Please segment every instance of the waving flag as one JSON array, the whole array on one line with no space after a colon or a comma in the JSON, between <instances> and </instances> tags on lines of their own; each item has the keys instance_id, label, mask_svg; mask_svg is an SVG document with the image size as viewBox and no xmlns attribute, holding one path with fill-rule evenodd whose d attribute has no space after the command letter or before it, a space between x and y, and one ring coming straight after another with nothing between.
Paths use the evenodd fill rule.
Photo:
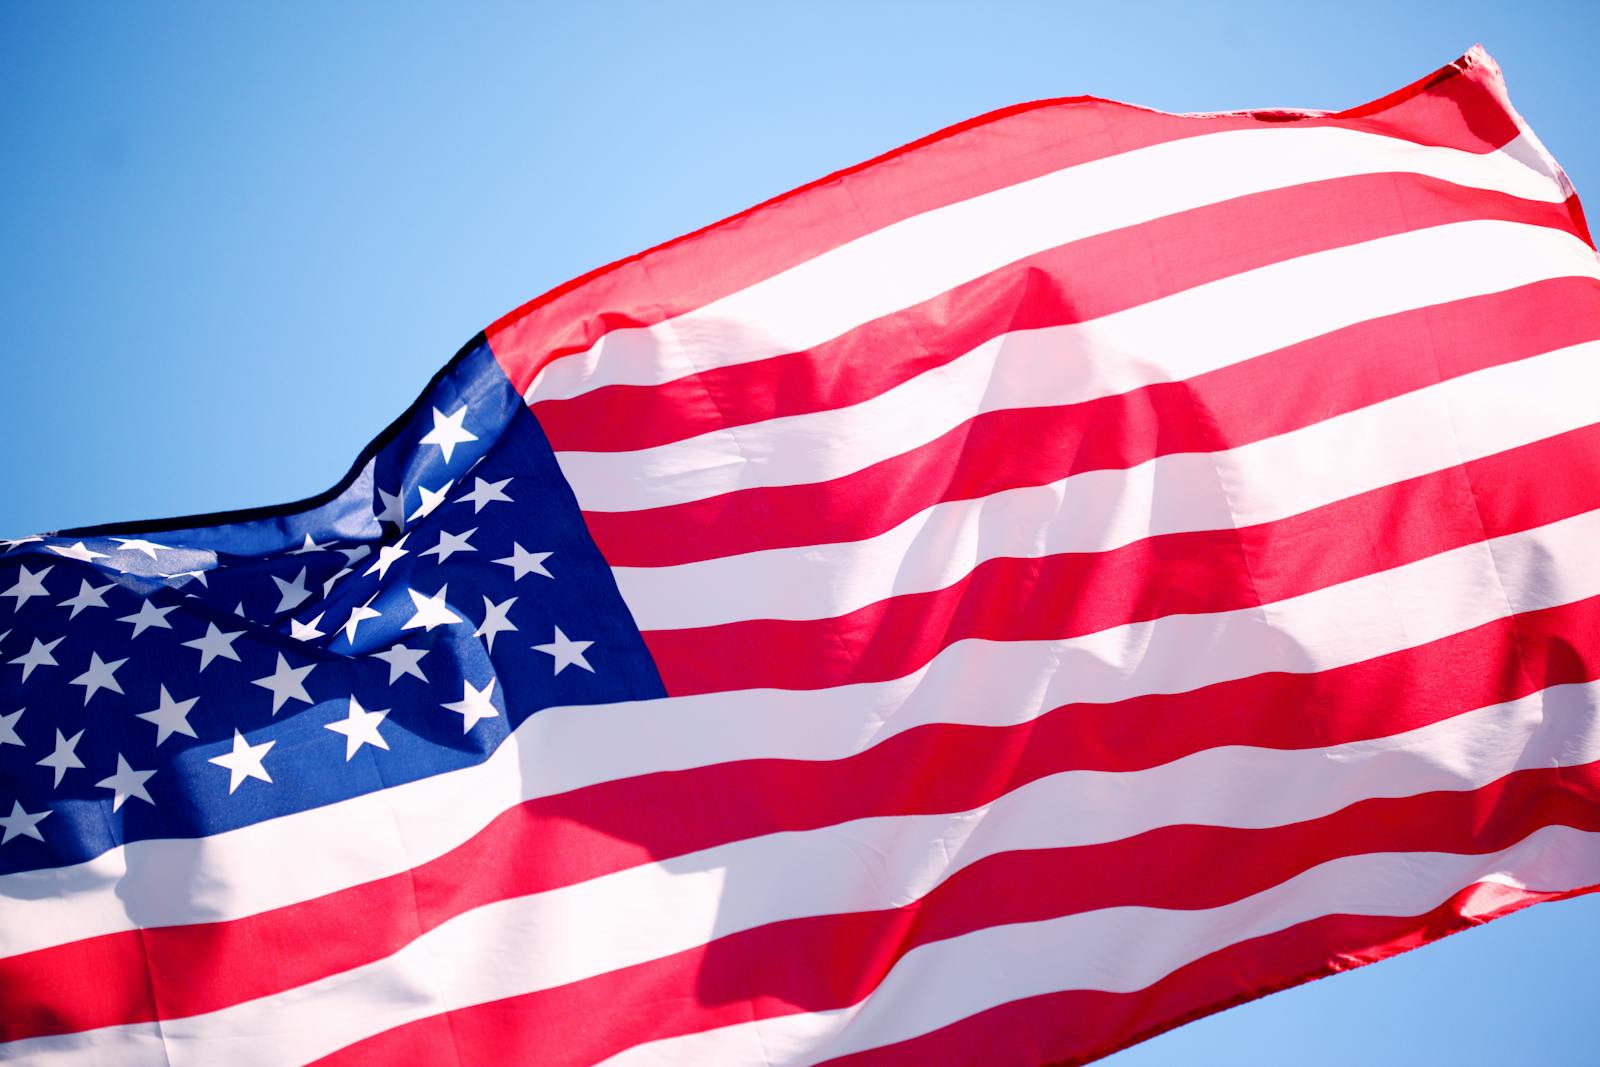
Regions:
<instances>
[{"instance_id":1,"label":"waving flag","mask_svg":"<svg viewBox=\"0 0 1600 1067\"><path fill-rule=\"evenodd\" d=\"M19 538L0 557L0 1055L45 1065L1038 1063L1087 1061L1200 1015L1600 883L1600 270L1568 181L1509 105L1494 62L1477 50L1409 88L1354 111L1170 115L1084 97L1026 105L971 121L574 282L514 312L468 344L328 494L279 508Z\"/></svg>"}]
</instances>

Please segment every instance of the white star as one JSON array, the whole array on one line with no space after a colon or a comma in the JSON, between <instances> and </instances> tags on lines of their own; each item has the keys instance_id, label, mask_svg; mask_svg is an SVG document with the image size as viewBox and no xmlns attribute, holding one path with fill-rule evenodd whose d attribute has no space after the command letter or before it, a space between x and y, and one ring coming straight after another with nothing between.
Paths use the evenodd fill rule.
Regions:
<instances>
[{"instance_id":1,"label":"white star","mask_svg":"<svg viewBox=\"0 0 1600 1067\"><path fill-rule=\"evenodd\" d=\"M438 490L430 490L423 486L419 485L418 490L421 500L418 508L409 516L408 521L419 519L428 515L444 502L454 480L448 481Z\"/></svg>"},{"instance_id":2,"label":"white star","mask_svg":"<svg viewBox=\"0 0 1600 1067\"><path fill-rule=\"evenodd\" d=\"M453 414L447 417L437 408L433 409L434 426L432 430L420 439L420 444L434 444L439 446L447 463L451 461L454 447L459 444L479 439L475 435L464 429L463 421L468 411L468 406L464 404Z\"/></svg>"},{"instance_id":3,"label":"white star","mask_svg":"<svg viewBox=\"0 0 1600 1067\"><path fill-rule=\"evenodd\" d=\"M95 552L87 548L81 540L70 546L64 547L56 545L48 545L49 550L61 556L78 560L86 563L98 558L105 558L106 554Z\"/></svg>"},{"instance_id":4,"label":"white star","mask_svg":"<svg viewBox=\"0 0 1600 1067\"><path fill-rule=\"evenodd\" d=\"M593 645L593 641L575 641L568 639L559 627L554 627L554 640L547 644L532 646L534 650L543 652L553 657L553 674L558 675L569 665L575 665L593 674L594 670L584 657L584 652Z\"/></svg>"},{"instance_id":5,"label":"white star","mask_svg":"<svg viewBox=\"0 0 1600 1067\"><path fill-rule=\"evenodd\" d=\"M544 561L552 556L552 552L543 552L535 553L526 551L519 543L514 542L511 556L492 561L513 569L513 581L517 581L529 573L534 573L549 578L554 578L544 567Z\"/></svg>"},{"instance_id":6,"label":"white star","mask_svg":"<svg viewBox=\"0 0 1600 1067\"><path fill-rule=\"evenodd\" d=\"M361 622L371 618L381 617L381 612L370 607L372 600L376 598L377 592L364 604L353 607L343 627L347 642L353 646L357 628Z\"/></svg>"},{"instance_id":7,"label":"white star","mask_svg":"<svg viewBox=\"0 0 1600 1067\"><path fill-rule=\"evenodd\" d=\"M59 665L52 654L55 647L60 644L64 637L59 637L47 644L35 637L30 650L9 663L22 665L23 669L22 679L25 683L35 667Z\"/></svg>"},{"instance_id":8,"label":"white star","mask_svg":"<svg viewBox=\"0 0 1600 1067\"><path fill-rule=\"evenodd\" d=\"M518 597L512 597L498 604L493 603L488 596L484 596L485 618L474 633L473 637L487 637L486 646L491 653L495 637L498 633L515 631L519 628L508 620L507 613Z\"/></svg>"},{"instance_id":9,"label":"white star","mask_svg":"<svg viewBox=\"0 0 1600 1067\"><path fill-rule=\"evenodd\" d=\"M0 715L0 747L6 744L25 745L15 730L15 725L22 715L25 709L20 709L9 715Z\"/></svg>"},{"instance_id":10,"label":"white star","mask_svg":"<svg viewBox=\"0 0 1600 1067\"><path fill-rule=\"evenodd\" d=\"M278 614L292 610L312 596L305 584L307 569L303 568L292 582L275 576L270 576L280 592L280 601L274 613Z\"/></svg>"},{"instance_id":11,"label":"white star","mask_svg":"<svg viewBox=\"0 0 1600 1067\"><path fill-rule=\"evenodd\" d=\"M463 734L468 733L481 719L498 717L499 713L492 703L492 695L496 680L492 678L481 691L463 679L464 694L460 701L442 704L443 709L455 712L463 716Z\"/></svg>"},{"instance_id":12,"label":"white star","mask_svg":"<svg viewBox=\"0 0 1600 1067\"><path fill-rule=\"evenodd\" d=\"M239 662L240 658L231 643L245 631L224 633L213 623L208 622L206 635L190 641L183 642L183 646L194 648L201 652L201 660L199 670L203 672L214 659L220 657Z\"/></svg>"},{"instance_id":13,"label":"white star","mask_svg":"<svg viewBox=\"0 0 1600 1067\"><path fill-rule=\"evenodd\" d=\"M72 608L68 618L74 618L82 610L89 607L107 607L104 597L104 593L112 588L116 583L109 583L95 588L88 580L82 580L79 593L61 602L58 606L68 606Z\"/></svg>"},{"instance_id":14,"label":"white star","mask_svg":"<svg viewBox=\"0 0 1600 1067\"><path fill-rule=\"evenodd\" d=\"M419 660L428 653L428 648L412 649L402 644L398 644L384 651L371 653L373 657L384 661L389 665L390 671L388 683L392 685L402 676L412 675L426 683L428 679L420 669Z\"/></svg>"},{"instance_id":15,"label":"white star","mask_svg":"<svg viewBox=\"0 0 1600 1067\"><path fill-rule=\"evenodd\" d=\"M155 770L142 771L134 770L127 762L124 756L118 753L116 773L96 783L97 787L107 788L113 790L113 812L117 811L128 798L134 797L153 805L154 802L146 790L144 783L155 774Z\"/></svg>"},{"instance_id":16,"label":"white star","mask_svg":"<svg viewBox=\"0 0 1600 1067\"><path fill-rule=\"evenodd\" d=\"M430 597L424 596L411 588L407 590L417 611L401 628L406 629L422 627L430 632L435 626L459 623L463 620L453 613L446 604L447 585L441 587L437 593Z\"/></svg>"},{"instance_id":17,"label":"white star","mask_svg":"<svg viewBox=\"0 0 1600 1067\"><path fill-rule=\"evenodd\" d=\"M408 532L392 545L380 545L378 559L369 567L364 576L377 573L380 581L385 579L387 570L399 559L410 553L403 547L410 536Z\"/></svg>"},{"instance_id":18,"label":"white star","mask_svg":"<svg viewBox=\"0 0 1600 1067\"><path fill-rule=\"evenodd\" d=\"M273 693L272 714L276 715L286 701L290 699L296 699L309 704L313 702L304 686L305 679L315 667L315 663L300 668L290 668L283 654L278 652L276 668L273 674L263 678L253 680L253 684L269 690Z\"/></svg>"},{"instance_id":19,"label":"white star","mask_svg":"<svg viewBox=\"0 0 1600 1067\"><path fill-rule=\"evenodd\" d=\"M152 600L141 600L139 612L116 620L134 625L130 639L138 637L146 628L155 628L172 629L171 624L166 621L166 615L177 609L178 605L161 608L156 607Z\"/></svg>"},{"instance_id":20,"label":"white star","mask_svg":"<svg viewBox=\"0 0 1600 1067\"><path fill-rule=\"evenodd\" d=\"M202 586L208 587L207 571L201 570L192 570L194 571L179 572L163 575L161 577L172 580L174 584L184 584L189 581L197 581Z\"/></svg>"},{"instance_id":21,"label":"white star","mask_svg":"<svg viewBox=\"0 0 1600 1067\"><path fill-rule=\"evenodd\" d=\"M132 552L140 552L146 554L151 560L155 560L157 551L165 550L169 551L173 550L167 546L160 545L147 540L132 538L112 538L123 546L117 551Z\"/></svg>"},{"instance_id":22,"label":"white star","mask_svg":"<svg viewBox=\"0 0 1600 1067\"><path fill-rule=\"evenodd\" d=\"M237 603L235 608L232 613L236 616L247 621L251 621L241 598Z\"/></svg>"},{"instance_id":23,"label":"white star","mask_svg":"<svg viewBox=\"0 0 1600 1067\"><path fill-rule=\"evenodd\" d=\"M471 545L469 540L477 531L476 527L459 534L454 534L441 530L439 543L434 547L421 552L420 556L437 555L441 564L456 552L463 552L476 551L475 547Z\"/></svg>"},{"instance_id":24,"label":"white star","mask_svg":"<svg viewBox=\"0 0 1600 1067\"><path fill-rule=\"evenodd\" d=\"M54 752L37 762L37 765L53 768L55 772L54 786L59 786L67 770L85 767L76 755L75 748L85 732L81 729L69 740L57 728Z\"/></svg>"},{"instance_id":25,"label":"white star","mask_svg":"<svg viewBox=\"0 0 1600 1067\"><path fill-rule=\"evenodd\" d=\"M49 574L53 567L47 566L37 573L32 572L24 565L19 567L18 580L7 590L0 592L0 596L10 596L16 598L15 609L19 610L31 597L48 595L42 580Z\"/></svg>"},{"instance_id":26,"label":"white star","mask_svg":"<svg viewBox=\"0 0 1600 1067\"><path fill-rule=\"evenodd\" d=\"M362 708L353 695L350 699L347 718L326 723L324 728L344 735L346 739L346 761L350 761L363 744L370 744L385 750L390 748L378 729L390 710L368 711Z\"/></svg>"},{"instance_id":27,"label":"white star","mask_svg":"<svg viewBox=\"0 0 1600 1067\"><path fill-rule=\"evenodd\" d=\"M273 780L263 766L263 759L276 742L270 740L254 746L248 744L236 727L231 752L208 759L209 763L223 767L230 772L229 795L233 794L246 778L255 778L269 783Z\"/></svg>"},{"instance_id":28,"label":"white star","mask_svg":"<svg viewBox=\"0 0 1600 1067\"><path fill-rule=\"evenodd\" d=\"M36 826L44 818L53 812L49 809L30 814L23 809L19 801L14 800L10 815L0 819L0 826L5 832L0 838L0 845L7 843L14 837L19 836L31 837L42 842L44 838Z\"/></svg>"},{"instance_id":29,"label":"white star","mask_svg":"<svg viewBox=\"0 0 1600 1067\"><path fill-rule=\"evenodd\" d=\"M39 536L27 536L22 538L8 539L0 538L0 543L3 543L4 547L0 548L0 552L8 552L20 545L29 543L42 541L44 539Z\"/></svg>"},{"instance_id":30,"label":"white star","mask_svg":"<svg viewBox=\"0 0 1600 1067\"><path fill-rule=\"evenodd\" d=\"M334 543L333 541L322 543L315 542L311 534L307 532L300 547L287 553L289 555L294 555L325 551L328 546Z\"/></svg>"},{"instance_id":31,"label":"white star","mask_svg":"<svg viewBox=\"0 0 1600 1067\"><path fill-rule=\"evenodd\" d=\"M475 514L488 504L494 502L514 502L503 490L513 480L509 477L497 482L489 482L480 477L475 477L473 490L458 497L458 502L473 502Z\"/></svg>"},{"instance_id":32,"label":"white star","mask_svg":"<svg viewBox=\"0 0 1600 1067\"><path fill-rule=\"evenodd\" d=\"M157 708L144 713L140 713L136 716L157 726L158 732L155 744L158 747L175 732L193 738L197 736L187 720L187 716L200 697L191 698L184 701L173 701L164 684L159 687L159 704Z\"/></svg>"},{"instance_id":33,"label":"white star","mask_svg":"<svg viewBox=\"0 0 1600 1067\"><path fill-rule=\"evenodd\" d=\"M84 673L71 680L69 684L85 686L84 705L102 688L110 690L118 694L124 694L113 673L122 665L127 662L126 658L110 662L102 661L96 652L91 652L91 661Z\"/></svg>"},{"instance_id":34,"label":"white star","mask_svg":"<svg viewBox=\"0 0 1600 1067\"><path fill-rule=\"evenodd\" d=\"M324 636L323 632L316 628L324 616L325 611L316 616L308 622L303 623L297 620L290 620L291 636L294 640L308 642Z\"/></svg>"},{"instance_id":35,"label":"white star","mask_svg":"<svg viewBox=\"0 0 1600 1067\"><path fill-rule=\"evenodd\" d=\"M375 514L375 518L379 523L388 522L402 527L405 519L403 501L404 492L402 486L402 491L393 495L380 489L377 491L382 503L382 509Z\"/></svg>"}]
</instances>

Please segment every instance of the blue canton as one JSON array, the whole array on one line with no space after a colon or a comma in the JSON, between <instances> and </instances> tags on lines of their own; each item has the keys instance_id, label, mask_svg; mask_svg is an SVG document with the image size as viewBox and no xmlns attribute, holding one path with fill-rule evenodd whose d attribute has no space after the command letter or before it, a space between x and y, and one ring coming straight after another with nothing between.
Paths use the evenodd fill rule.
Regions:
<instances>
[{"instance_id":1,"label":"blue canton","mask_svg":"<svg viewBox=\"0 0 1600 1067\"><path fill-rule=\"evenodd\" d=\"M0 541L0 874L80 863L127 841L212 834L481 762L526 718L545 707L644 699L663 695L660 679L539 427L479 337L450 363L407 414L372 443L340 486L318 498L278 508Z\"/></svg>"}]
</instances>

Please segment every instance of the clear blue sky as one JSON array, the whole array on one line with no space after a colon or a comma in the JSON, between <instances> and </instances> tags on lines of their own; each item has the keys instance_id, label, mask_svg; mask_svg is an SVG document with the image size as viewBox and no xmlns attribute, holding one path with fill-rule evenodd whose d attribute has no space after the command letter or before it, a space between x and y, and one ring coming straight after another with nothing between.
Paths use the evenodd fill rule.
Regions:
<instances>
[{"instance_id":1,"label":"clear blue sky","mask_svg":"<svg viewBox=\"0 0 1600 1067\"><path fill-rule=\"evenodd\" d=\"M961 119L1020 100L1087 93L1178 111L1273 105L1345 108L1403 85L1482 41L1505 67L1515 102L1583 191L1600 188L1600 82L1594 55L1600 3L1304 4L919 4L607 5L22 3L0 5L0 318L7 469L0 491L0 534L285 501L325 488L459 345L501 313L572 276ZM1339 976L1191 1025L1110 1060L1111 1065L1600 1062L1593 962L1600 957L1600 899L1541 907L1374 968Z\"/></svg>"}]
</instances>

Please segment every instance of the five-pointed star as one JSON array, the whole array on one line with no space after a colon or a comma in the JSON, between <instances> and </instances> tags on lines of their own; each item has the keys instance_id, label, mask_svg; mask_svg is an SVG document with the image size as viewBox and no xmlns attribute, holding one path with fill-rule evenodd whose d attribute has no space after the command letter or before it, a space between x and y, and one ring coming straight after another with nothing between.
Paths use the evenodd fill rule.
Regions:
<instances>
[{"instance_id":1,"label":"five-pointed star","mask_svg":"<svg viewBox=\"0 0 1600 1067\"><path fill-rule=\"evenodd\" d=\"M295 699L309 704L313 702L304 686L305 679L315 667L314 663L303 667L291 668L282 653L278 653L276 667L273 674L263 678L253 680L253 684L272 691L273 696L271 713L275 716L288 699Z\"/></svg>"},{"instance_id":2,"label":"five-pointed star","mask_svg":"<svg viewBox=\"0 0 1600 1067\"><path fill-rule=\"evenodd\" d=\"M492 561L498 564L511 567L513 571L513 582L517 581L529 573L534 573L549 578L554 578L544 567L544 561L552 556L553 552L528 552L519 543L513 542L513 555Z\"/></svg>"},{"instance_id":3,"label":"five-pointed star","mask_svg":"<svg viewBox=\"0 0 1600 1067\"><path fill-rule=\"evenodd\" d=\"M375 518L379 523L388 522L402 527L405 520L403 501L404 491L403 486L400 493L391 494L382 490L376 490L382 502L382 508L375 514Z\"/></svg>"},{"instance_id":4,"label":"five-pointed star","mask_svg":"<svg viewBox=\"0 0 1600 1067\"><path fill-rule=\"evenodd\" d=\"M438 625L461 623L461 618L451 611L446 603L447 585L440 587L437 593L431 596L424 596L411 588L407 590L417 611L401 628L406 629L422 627L429 631Z\"/></svg>"},{"instance_id":5,"label":"five-pointed star","mask_svg":"<svg viewBox=\"0 0 1600 1067\"><path fill-rule=\"evenodd\" d=\"M231 752L207 760L230 771L229 794L233 794L246 778L254 778L270 783L272 779L261 762L276 742L270 740L254 746L248 744L236 727Z\"/></svg>"},{"instance_id":6,"label":"five-pointed star","mask_svg":"<svg viewBox=\"0 0 1600 1067\"><path fill-rule=\"evenodd\" d=\"M146 554L151 560L155 560L157 551L166 550L173 550L166 546L160 545L147 540L134 538L112 538L121 544L121 548L117 551L132 552L140 552Z\"/></svg>"},{"instance_id":7,"label":"five-pointed star","mask_svg":"<svg viewBox=\"0 0 1600 1067\"><path fill-rule=\"evenodd\" d=\"M475 476L473 489L459 497L457 502L473 502L475 514L479 512L488 504L494 502L514 502L503 490L513 478L509 477L497 482L489 482L482 478Z\"/></svg>"},{"instance_id":8,"label":"five-pointed star","mask_svg":"<svg viewBox=\"0 0 1600 1067\"><path fill-rule=\"evenodd\" d=\"M14 800L10 816L0 818L0 826L4 832L0 839L1 846L17 836L31 837L42 842L44 838L36 825L44 818L53 812L49 809L30 814L23 809L19 801Z\"/></svg>"},{"instance_id":9,"label":"five-pointed star","mask_svg":"<svg viewBox=\"0 0 1600 1067\"><path fill-rule=\"evenodd\" d=\"M85 767L74 751L84 732L81 728L70 740L57 728L55 746L51 754L38 761L37 765L53 768L55 772L54 786L59 786L67 770Z\"/></svg>"},{"instance_id":10,"label":"five-pointed star","mask_svg":"<svg viewBox=\"0 0 1600 1067\"><path fill-rule=\"evenodd\" d=\"M127 762L124 756L118 753L116 773L96 782L97 786L113 790L113 812L118 811L125 801L132 796L153 805L154 802L146 790L144 783L155 774L156 770L141 771L133 769Z\"/></svg>"},{"instance_id":11,"label":"five-pointed star","mask_svg":"<svg viewBox=\"0 0 1600 1067\"><path fill-rule=\"evenodd\" d=\"M568 639L558 625L554 630L554 637L551 643L532 646L534 650L543 652L553 657L553 674L558 675L569 665L575 665L593 674L594 669L584 657L584 652L593 645L593 641L575 641Z\"/></svg>"},{"instance_id":12,"label":"five-pointed star","mask_svg":"<svg viewBox=\"0 0 1600 1067\"><path fill-rule=\"evenodd\" d=\"M499 713L492 703L492 696L496 680L492 677L482 691L463 679L463 697L460 701L442 704L443 709L455 712L463 716L463 734L468 733L481 719L498 717Z\"/></svg>"},{"instance_id":13,"label":"five-pointed star","mask_svg":"<svg viewBox=\"0 0 1600 1067\"><path fill-rule=\"evenodd\" d=\"M71 680L69 684L85 686L84 705L102 688L110 690L118 694L123 694L123 690L114 677L114 672L122 665L127 662L126 658L109 662L102 661L96 652L91 652L91 660L86 670L77 677Z\"/></svg>"},{"instance_id":14,"label":"five-pointed star","mask_svg":"<svg viewBox=\"0 0 1600 1067\"><path fill-rule=\"evenodd\" d=\"M166 621L166 615L177 609L178 605L174 605L163 608L156 607L152 600L141 600L138 613L117 619L117 621L133 624L133 629L130 639L138 637L145 629L152 628L172 629L171 624Z\"/></svg>"},{"instance_id":15,"label":"five-pointed star","mask_svg":"<svg viewBox=\"0 0 1600 1067\"><path fill-rule=\"evenodd\" d=\"M388 683L392 685L402 676L412 675L426 683L428 680L420 668L419 661L428 652L428 648L412 649L400 643L386 650L372 653L372 657L387 662L390 670Z\"/></svg>"},{"instance_id":16,"label":"five-pointed star","mask_svg":"<svg viewBox=\"0 0 1600 1067\"><path fill-rule=\"evenodd\" d=\"M43 583L44 579L54 567L48 565L38 572L32 572L24 565L20 565L18 579L10 588L0 592L0 596L10 596L16 598L14 608L18 610L32 597L48 595Z\"/></svg>"},{"instance_id":17,"label":"five-pointed star","mask_svg":"<svg viewBox=\"0 0 1600 1067\"><path fill-rule=\"evenodd\" d=\"M322 543L315 542L311 534L306 532L302 545L286 554L293 555L325 551L329 545L333 544L333 541Z\"/></svg>"},{"instance_id":18,"label":"five-pointed star","mask_svg":"<svg viewBox=\"0 0 1600 1067\"><path fill-rule=\"evenodd\" d=\"M474 633L473 637L485 637L487 649L491 652L495 637L498 633L515 631L519 628L508 620L507 613L518 597L511 597L498 604L493 603L488 596L484 596L485 618Z\"/></svg>"},{"instance_id":19,"label":"five-pointed star","mask_svg":"<svg viewBox=\"0 0 1600 1067\"><path fill-rule=\"evenodd\" d=\"M437 490L431 490L419 484L418 489L421 501L417 509L408 518L408 522L427 516L440 505L444 502L450 489L454 483L453 478Z\"/></svg>"},{"instance_id":20,"label":"five-pointed star","mask_svg":"<svg viewBox=\"0 0 1600 1067\"><path fill-rule=\"evenodd\" d=\"M72 545L64 547L56 545L48 545L49 550L61 556L78 560L84 562L90 562L94 559L105 558L106 554L95 552L87 548L81 540Z\"/></svg>"},{"instance_id":21,"label":"five-pointed star","mask_svg":"<svg viewBox=\"0 0 1600 1067\"><path fill-rule=\"evenodd\" d=\"M98 587L92 586L87 579L81 581L80 590L76 595L60 602L59 606L68 606L72 608L68 618L74 618L81 611L89 607L107 607L104 597L105 592L113 588L116 583L109 583Z\"/></svg>"},{"instance_id":22,"label":"five-pointed star","mask_svg":"<svg viewBox=\"0 0 1600 1067\"><path fill-rule=\"evenodd\" d=\"M324 636L324 632L316 628L326 613L322 612L308 622L301 622L297 620L290 620L291 636L294 640L308 642Z\"/></svg>"},{"instance_id":23,"label":"five-pointed star","mask_svg":"<svg viewBox=\"0 0 1600 1067\"><path fill-rule=\"evenodd\" d=\"M435 547L421 551L420 556L437 555L441 564L455 553L477 551L475 547L470 544L470 537L477 533L477 528L472 528L460 534L454 534L441 530L439 543Z\"/></svg>"},{"instance_id":24,"label":"five-pointed star","mask_svg":"<svg viewBox=\"0 0 1600 1067\"><path fill-rule=\"evenodd\" d=\"M370 744L385 750L390 748L378 729L388 714L389 709L370 711L363 709L353 694L349 701L348 717L324 724L326 729L342 734L346 737L346 761L350 761L363 744Z\"/></svg>"},{"instance_id":25,"label":"five-pointed star","mask_svg":"<svg viewBox=\"0 0 1600 1067\"><path fill-rule=\"evenodd\" d=\"M347 565L352 564L366 557L371 554L371 547L365 544L361 544L352 548L336 550L345 557Z\"/></svg>"},{"instance_id":26,"label":"five-pointed star","mask_svg":"<svg viewBox=\"0 0 1600 1067\"><path fill-rule=\"evenodd\" d=\"M9 663L23 666L22 679L25 683L35 667L59 665L52 654L54 648L64 640L64 635L47 644L38 638L34 638L30 650Z\"/></svg>"},{"instance_id":27,"label":"five-pointed star","mask_svg":"<svg viewBox=\"0 0 1600 1067\"><path fill-rule=\"evenodd\" d=\"M220 657L240 662L240 658L231 643L245 631L224 633L213 623L207 622L207 633L203 636L190 641L183 642L183 646L198 649L201 653L201 660L199 670L203 672L214 659Z\"/></svg>"},{"instance_id":28,"label":"five-pointed star","mask_svg":"<svg viewBox=\"0 0 1600 1067\"><path fill-rule=\"evenodd\" d=\"M371 607L372 600L376 598L376 592L366 603L353 607L346 621L342 627L347 642L353 646L357 628L361 622L371 618L381 617L381 612Z\"/></svg>"},{"instance_id":29,"label":"five-pointed star","mask_svg":"<svg viewBox=\"0 0 1600 1067\"><path fill-rule=\"evenodd\" d=\"M305 583L307 569L303 568L292 582L275 576L270 576L280 592L280 600L274 614L290 611L312 596Z\"/></svg>"},{"instance_id":30,"label":"five-pointed star","mask_svg":"<svg viewBox=\"0 0 1600 1067\"><path fill-rule=\"evenodd\" d=\"M387 570L399 559L408 554L408 550L403 547L410 536L408 532L392 545L380 545L378 559L366 570L365 575L370 575L376 572L381 582L385 579Z\"/></svg>"},{"instance_id":31,"label":"five-pointed star","mask_svg":"<svg viewBox=\"0 0 1600 1067\"><path fill-rule=\"evenodd\" d=\"M176 584L185 584L189 581L197 581L202 586L209 587L207 572L203 570L192 570L194 571L179 572L163 575L161 577L171 580Z\"/></svg>"},{"instance_id":32,"label":"five-pointed star","mask_svg":"<svg viewBox=\"0 0 1600 1067\"><path fill-rule=\"evenodd\" d=\"M20 746L24 745L16 731L15 726L25 710L19 708L16 712L6 715L0 715L0 745L13 744Z\"/></svg>"},{"instance_id":33,"label":"five-pointed star","mask_svg":"<svg viewBox=\"0 0 1600 1067\"><path fill-rule=\"evenodd\" d=\"M20 538L10 539L6 539L0 538L0 542L4 547L0 548L0 552L8 552L21 545L29 543L43 541L42 537L35 535Z\"/></svg>"},{"instance_id":34,"label":"five-pointed star","mask_svg":"<svg viewBox=\"0 0 1600 1067\"><path fill-rule=\"evenodd\" d=\"M138 714L138 718L156 724L158 732L155 744L158 747L175 732L193 738L197 736L188 722L187 716L200 697L191 698L184 701L176 701L171 698L164 684L159 687L159 706L151 711Z\"/></svg>"},{"instance_id":35,"label":"five-pointed star","mask_svg":"<svg viewBox=\"0 0 1600 1067\"><path fill-rule=\"evenodd\" d=\"M437 408L433 409L434 426L431 431L420 439L420 444L434 444L439 446L447 463L451 461L454 447L458 444L478 440L475 435L464 429L463 421L468 411L467 405L463 404L454 414L447 416Z\"/></svg>"}]
</instances>

